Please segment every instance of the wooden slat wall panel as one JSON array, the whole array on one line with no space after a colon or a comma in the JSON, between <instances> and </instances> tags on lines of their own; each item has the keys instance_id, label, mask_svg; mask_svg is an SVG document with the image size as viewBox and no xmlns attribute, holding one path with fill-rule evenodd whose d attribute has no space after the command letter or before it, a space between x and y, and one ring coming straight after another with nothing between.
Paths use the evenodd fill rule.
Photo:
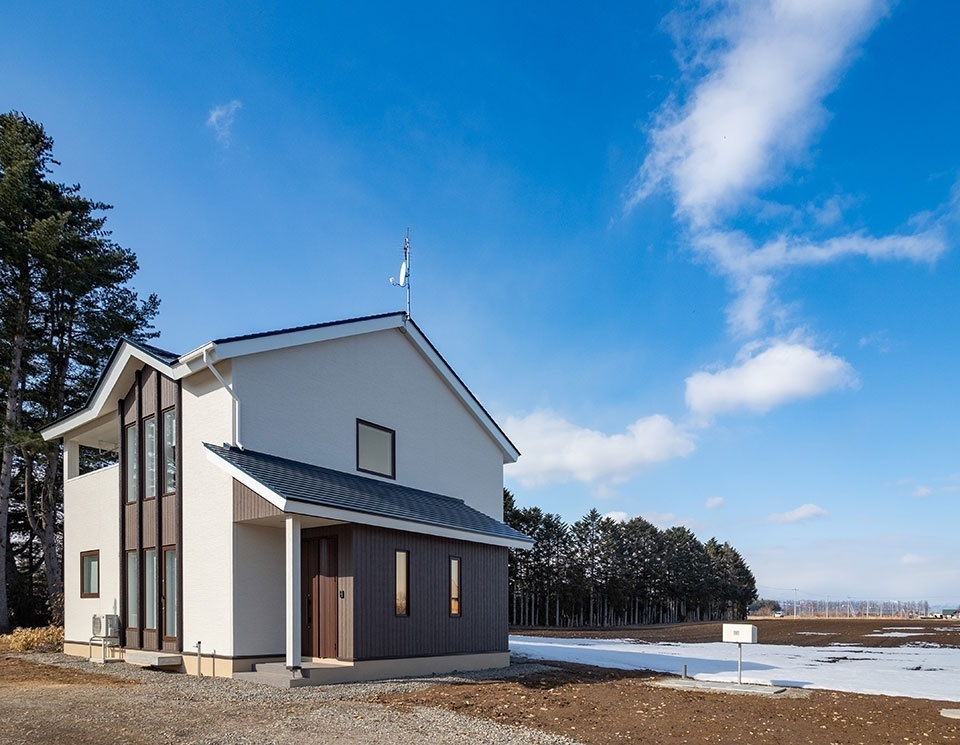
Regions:
<instances>
[{"instance_id":1,"label":"wooden slat wall panel","mask_svg":"<svg viewBox=\"0 0 960 745\"><path fill-rule=\"evenodd\" d=\"M135 550L137 546L138 533L137 526L137 505L134 503L124 505L124 517L125 521L124 540L124 550Z\"/></svg>"},{"instance_id":2,"label":"wooden slat wall panel","mask_svg":"<svg viewBox=\"0 0 960 745\"><path fill-rule=\"evenodd\" d=\"M156 400L157 372L151 368L147 367L143 369L142 380L143 401L142 412L142 417L148 417L156 413Z\"/></svg>"},{"instance_id":3,"label":"wooden slat wall panel","mask_svg":"<svg viewBox=\"0 0 960 745\"><path fill-rule=\"evenodd\" d=\"M160 405L161 409L166 409L176 404L177 400L177 394L178 386L177 382L161 375L160 396Z\"/></svg>"},{"instance_id":4,"label":"wooden slat wall panel","mask_svg":"<svg viewBox=\"0 0 960 745\"><path fill-rule=\"evenodd\" d=\"M176 545L178 541L176 498L174 494L162 497L162 538L161 543L165 546Z\"/></svg>"},{"instance_id":5,"label":"wooden slat wall panel","mask_svg":"<svg viewBox=\"0 0 960 745\"><path fill-rule=\"evenodd\" d=\"M356 525L353 534L355 635L354 649L355 659L366 659L507 651L507 552L505 548ZM395 616L395 553L398 549L410 551L410 616ZM449 560L452 555L461 557L461 617L451 617L449 613Z\"/></svg>"},{"instance_id":6,"label":"wooden slat wall panel","mask_svg":"<svg viewBox=\"0 0 960 745\"><path fill-rule=\"evenodd\" d=\"M240 521L282 515L282 511L252 490L234 479L233 484L233 521Z\"/></svg>"},{"instance_id":7,"label":"wooden slat wall panel","mask_svg":"<svg viewBox=\"0 0 960 745\"><path fill-rule=\"evenodd\" d=\"M136 420L136 398L137 390L135 385L124 399L123 402L123 424L128 425L134 423Z\"/></svg>"},{"instance_id":8,"label":"wooden slat wall panel","mask_svg":"<svg viewBox=\"0 0 960 745\"><path fill-rule=\"evenodd\" d=\"M142 505L143 536L142 543L142 548L151 548L156 546L156 513L157 499L144 501Z\"/></svg>"}]
</instances>

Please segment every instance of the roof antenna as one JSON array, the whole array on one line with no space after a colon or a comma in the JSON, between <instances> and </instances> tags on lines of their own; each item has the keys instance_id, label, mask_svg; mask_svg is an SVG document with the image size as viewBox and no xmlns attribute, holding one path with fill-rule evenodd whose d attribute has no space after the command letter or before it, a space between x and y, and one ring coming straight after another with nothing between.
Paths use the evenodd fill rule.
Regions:
<instances>
[{"instance_id":1,"label":"roof antenna","mask_svg":"<svg viewBox=\"0 0 960 745\"><path fill-rule=\"evenodd\" d=\"M406 318L409 319L411 315L411 300L410 277L410 256L409 227L406 232L403 249L404 253L404 258L400 270L399 281L392 277L390 279L390 283L395 286L398 286L406 290Z\"/></svg>"}]
</instances>

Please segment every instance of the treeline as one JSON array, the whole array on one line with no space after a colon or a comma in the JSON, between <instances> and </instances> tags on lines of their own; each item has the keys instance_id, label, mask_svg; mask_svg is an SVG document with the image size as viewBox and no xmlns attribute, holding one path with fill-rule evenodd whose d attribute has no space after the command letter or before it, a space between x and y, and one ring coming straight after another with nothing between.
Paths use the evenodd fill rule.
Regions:
<instances>
[{"instance_id":1,"label":"treeline","mask_svg":"<svg viewBox=\"0 0 960 745\"><path fill-rule=\"evenodd\" d=\"M639 516L624 522L603 517L595 508L570 526L557 515L546 513L536 507L517 509L512 494L504 488L504 522L536 540L532 550L511 550L509 559L510 623L519 626L614 626L713 620L738 620L746 617L748 606L757 597L755 578L736 549L713 538L703 544L685 526L661 530Z\"/></svg>"},{"instance_id":2,"label":"treeline","mask_svg":"<svg viewBox=\"0 0 960 745\"><path fill-rule=\"evenodd\" d=\"M0 634L14 626L31 626L58 620L62 610L62 456L60 442L45 443L38 432L42 426L81 406L119 337L146 338L159 305L155 295L141 300L128 284L137 270L136 255L111 240L103 214L110 206L84 198L77 187L51 181L53 142L42 126L18 112L0 113L0 447Z\"/></svg>"}]
</instances>

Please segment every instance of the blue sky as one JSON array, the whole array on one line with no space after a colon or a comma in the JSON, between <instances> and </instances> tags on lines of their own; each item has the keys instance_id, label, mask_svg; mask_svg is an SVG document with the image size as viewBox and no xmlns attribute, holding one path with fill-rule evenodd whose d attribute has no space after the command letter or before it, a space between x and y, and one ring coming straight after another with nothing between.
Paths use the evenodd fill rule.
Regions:
<instances>
[{"instance_id":1,"label":"blue sky","mask_svg":"<svg viewBox=\"0 0 960 745\"><path fill-rule=\"evenodd\" d=\"M923 599L950 605L960 602L957 301L960 150L960 68L954 50L960 8L951 3L876 0L606 4L601 11L572 3L302 4L274 10L249 2L155 5L27 3L7 3L0 33L0 105L42 121L56 141L57 177L114 206L109 221L116 239L139 255L138 290L162 296L159 345L182 352L215 337L401 309L404 294L386 281L398 271L404 232L411 228L413 316L525 453L505 477L522 505L538 505L573 521L592 507L621 518L640 514L661 526L687 524L703 541L714 535L741 549L767 596Z\"/></svg>"}]
</instances>

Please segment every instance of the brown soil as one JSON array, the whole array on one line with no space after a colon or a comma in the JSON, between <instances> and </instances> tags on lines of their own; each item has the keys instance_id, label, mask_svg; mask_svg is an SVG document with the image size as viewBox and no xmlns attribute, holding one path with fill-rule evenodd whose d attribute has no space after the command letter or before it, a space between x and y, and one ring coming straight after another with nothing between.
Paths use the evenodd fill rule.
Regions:
<instances>
[{"instance_id":1,"label":"brown soil","mask_svg":"<svg viewBox=\"0 0 960 745\"><path fill-rule=\"evenodd\" d=\"M760 743L803 744L960 743L960 721L941 717L940 708L954 708L957 704L905 698L810 690L803 695L766 697L705 691L676 690L652 686L649 681L664 677L658 673L614 670L556 663L556 670L511 680L491 680L471 684L435 686L426 690L381 698L397 706L441 706L462 713L567 735L589 745L623 742L654 743L659 745ZM760 642L799 645L824 645L836 642L878 647L897 646L913 641L933 642L943 646L960 647L960 625L947 621L904 621L889 619L772 619L755 621ZM649 642L671 641L694 642L719 641L721 624L690 624L610 631L554 632L516 629L517 633L602 638L632 638ZM931 636L883 637L867 635L898 627L909 633L920 627Z\"/></svg>"},{"instance_id":2,"label":"brown soil","mask_svg":"<svg viewBox=\"0 0 960 745\"><path fill-rule=\"evenodd\" d=\"M91 674L76 670L40 664L20 658L1 656L0 661L0 695L4 687L40 687L69 685L120 686L136 685L135 681L128 681L110 676Z\"/></svg>"}]
</instances>

